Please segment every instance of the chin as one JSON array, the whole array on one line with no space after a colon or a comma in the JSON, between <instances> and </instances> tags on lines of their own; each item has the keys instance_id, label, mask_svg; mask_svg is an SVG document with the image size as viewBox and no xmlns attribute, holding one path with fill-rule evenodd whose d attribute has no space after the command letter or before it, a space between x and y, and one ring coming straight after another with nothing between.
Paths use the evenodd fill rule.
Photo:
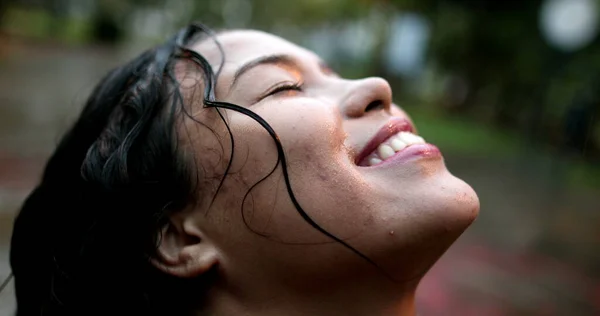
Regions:
<instances>
[{"instance_id":1,"label":"chin","mask_svg":"<svg viewBox=\"0 0 600 316\"><path fill-rule=\"evenodd\" d=\"M459 225L465 229L475 220L479 213L480 203L477 195L473 188L461 179L457 178L449 172L447 172L448 184L448 195L442 197L447 200L449 205L451 214L454 216Z\"/></svg>"},{"instance_id":2,"label":"chin","mask_svg":"<svg viewBox=\"0 0 600 316\"><path fill-rule=\"evenodd\" d=\"M432 177L427 189L429 193L429 201L426 205L427 209L421 209L429 217L431 233L438 238L452 242L458 238L473 222L477 217L479 213L480 205L478 197L472 187L462 180L456 177L446 170L436 177Z\"/></svg>"},{"instance_id":3,"label":"chin","mask_svg":"<svg viewBox=\"0 0 600 316\"><path fill-rule=\"evenodd\" d=\"M447 233L458 237L478 216L480 205L478 197L472 187L462 180L450 173L446 168L444 164L437 161L430 161L418 164L418 172L414 172L404 180L405 185L401 187L403 199L412 201L409 208L401 211L410 213L410 218L416 222L425 235ZM392 205L398 205L398 190L387 191L389 198L388 202Z\"/></svg>"},{"instance_id":4,"label":"chin","mask_svg":"<svg viewBox=\"0 0 600 316\"><path fill-rule=\"evenodd\" d=\"M479 200L474 190L466 182L445 171L431 177L420 186L413 193L423 197L422 203L411 211L409 215L398 218L394 224L390 223L387 229L392 231L392 225L396 227L394 235L390 245L395 249L387 248L387 255L381 252L382 258L377 258L384 268L393 279L399 282L408 281L418 281L463 233L477 217L479 210Z\"/></svg>"},{"instance_id":5,"label":"chin","mask_svg":"<svg viewBox=\"0 0 600 316\"><path fill-rule=\"evenodd\" d=\"M476 193L470 185L448 172L443 175L443 181L440 181L437 197L433 199L432 203L436 203L438 207L434 214L431 214L433 219L431 222L429 238L430 238L429 246L433 252L429 256L428 261L430 261L428 268L436 262L443 254L462 234L474 221L477 217L479 213L480 205L478 197Z\"/></svg>"}]
</instances>

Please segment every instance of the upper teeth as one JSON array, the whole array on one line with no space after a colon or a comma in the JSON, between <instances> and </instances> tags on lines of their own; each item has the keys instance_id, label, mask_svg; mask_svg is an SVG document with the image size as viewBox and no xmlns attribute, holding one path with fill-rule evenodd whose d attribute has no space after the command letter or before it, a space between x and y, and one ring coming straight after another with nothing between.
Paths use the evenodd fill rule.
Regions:
<instances>
[{"instance_id":1,"label":"upper teeth","mask_svg":"<svg viewBox=\"0 0 600 316\"><path fill-rule=\"evenodd\" d=\"M400 151L409 146L415 144L424 144L425 142L423 138L409 132L399 132L399 133L389 138L381 144L380 144L376 150L367 157L367 165L372 166L378 164L387 159L393 156L396 152Z\"/></svg>"}]
</instances>

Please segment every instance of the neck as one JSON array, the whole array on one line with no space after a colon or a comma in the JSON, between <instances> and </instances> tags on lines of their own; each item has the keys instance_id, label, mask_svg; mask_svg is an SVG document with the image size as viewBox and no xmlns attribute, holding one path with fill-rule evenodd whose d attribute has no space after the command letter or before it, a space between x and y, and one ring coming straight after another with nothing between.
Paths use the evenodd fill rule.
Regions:
<instances>
[{"instance_id":1,"label":"neck","mask_svg":"<svg viewBox=\"0 0 600 316\"><path fill-rule=\"evenodd\" d=\"M415 316L415 298L416 284L409 286L403 286L399 289L397 284L393 287L388 285L375 288L364 287L328 289L319 288L302 294L288 289L274 289L268 290L264 288L253 293L240 293L236 291L224 291L217 289L209 295L209 303L205 310L206 315L246 315L277 316L281 315L296 316L314 315L323 316L334 315L363 316L367 315L392 316Z\"/></svg>"}]
</instances>

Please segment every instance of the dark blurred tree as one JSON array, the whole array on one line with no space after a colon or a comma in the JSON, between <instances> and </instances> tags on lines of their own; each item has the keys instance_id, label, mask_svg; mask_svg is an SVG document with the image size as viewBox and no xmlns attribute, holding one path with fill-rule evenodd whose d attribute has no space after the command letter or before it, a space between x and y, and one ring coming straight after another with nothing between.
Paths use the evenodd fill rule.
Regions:
<instances>
[{"instance_id":1,"label":"dark blurred tree","mask_svg":"<svg viewBox=\"0 0 600 316\"><path fill-rule=\"evenodd\" d=\"M563 121L564 117L578 115L581 111L569 107L582 103L575 101L584 88L581 83L590 82L586 76L590 74L592 65L599 65L599 42L595 42L581 52L567 56L549 46L542 38L538 23L541 0L521 1L471 0L441 0L428 3L419 7L434 21L433 36L429 51L430 56L442 72L461 76L468 82L469 92L464 102L450 107L451 112L470 115L479 120L489 120L503 126L520 129L539 141L559 144L566 134L581 138L582 128L592 130L593 126L574 128L572 122L565 131ZM586 106L585 113L598 113L598 103ZM496 100L487 100L481 96L491 88L497 92L491 95ZM571 69L578 63L587 65L577 71ZM560 89L560 98L556 99L554 89ZM585 146L594 146L595 141L587 141ZM591 92L597 96L600 89ZM584 150L579 143L579 151Z\"/></svg>"},{"instance_id":2,"label":"dark blurred tree","mask_svg":"<svg viewBox=\"0 0 600 316\"><path fill-rule=\"evenodd\" d=\"M0 0L0 25L3 25L3 18L6 11L7 6L9 1L7 0Z\"/></svg>"},{"instance_id":3,"label":"dark blurred tree","mask_svg":"<svg viewBox=\"0 0 600 316\"><path fill-rule=\"evenodd\" d=\"M122 20L123 14L122 10L128 8L133 1L97 0L95 2L95 9L90 22L92 23L91 34L92 39L99 42L107 44L115 44L124 38L124 21Z\"/></svg>"},{"instance_id":4,"label":"dark blurred tree","mask_svg":"<svg viewBox=\"0 0 600 316\"><path fill-rule=\"evenodd\" d=\"M93 39L99 42L103 43L114 44L118 42L123 36L123 31L113 15L110 14L104 10L98 10L93 16L91 22L93 26L91 35Z\"/></svg>"},{"instance_id":5,"label":"dark blurred tree","mask_svg":"<svg viewBox=\"0 0 600 316\"><path fill-rule=\"evenodd\" d=\"M510 2L506 1L478 1L457 0L453 1L440 1L430 13L434 22L434 31L429 53L443 71L460 74L468 80L471 93L465 103L457 106L454 110L467 111L479 105L474 98L478 92L490 85L498 85L501 90L502 102L496 102L502 106L493 110L495 120L501 123L510 124L517 120L515 116L521 114L527 101L521 98L531 95L520 90L531 91L542 70L540 55L548 54L549 50L540 38L537 23L537 18L539 1Z\"/></svg>"}]
</instances>

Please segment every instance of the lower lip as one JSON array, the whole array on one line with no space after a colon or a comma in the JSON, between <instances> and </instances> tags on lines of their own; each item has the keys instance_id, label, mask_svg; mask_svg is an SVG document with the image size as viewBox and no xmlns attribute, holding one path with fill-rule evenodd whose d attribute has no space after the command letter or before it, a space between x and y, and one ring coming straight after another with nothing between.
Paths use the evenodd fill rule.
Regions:
<instances>
[{"instance_id":1,"label":"lower lip","mask_svg":"<svg viewBox=\"0 0 600 316\"><path fill-rule=\"evenodd\" d=\"M404 149L396 153L391 157L376 165L372 166L373 167L385 166L391 163L400 163L408 161L413 159L432 158L441 158L442 156L440 150L435 146L431 144L416 144L407 147Z\"/></svg>"}]
</instances>

